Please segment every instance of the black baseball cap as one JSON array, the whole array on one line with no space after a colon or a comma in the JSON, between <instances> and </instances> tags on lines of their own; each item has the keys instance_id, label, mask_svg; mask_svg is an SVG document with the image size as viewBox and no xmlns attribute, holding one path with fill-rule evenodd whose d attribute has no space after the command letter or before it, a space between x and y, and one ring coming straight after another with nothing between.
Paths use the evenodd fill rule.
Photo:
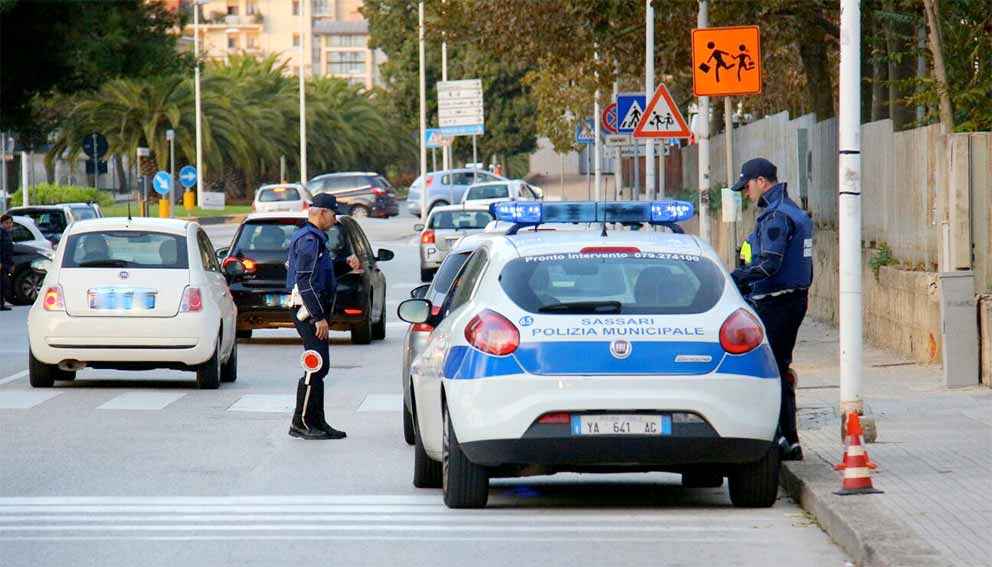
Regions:
<instances>
[{"instance_id":1,"label":"black baseball cap","mask_svg":"<svg viewBox=\"0 0 992 567\"><path fill-rule=\"evenodd\" d=\"M321 193L314 196L310 207L329 209L337 212L338 210L337 198L332 195L324 193Z\"/></svg>"},{"instance_id":2,"label":"black baseball cap","mask_svg":"<svg viewBox=\"0 0 992 567\"><path fill-rule=\"evenodd\" d=\"M758 177L763 177L770 180L777 179L777 167L769 161L763 158L755 158L745 162L742 166L740 176L736 182L732 187L732 191L741 191L746 186L747 182Z\"/></svg>"}]
</instances>

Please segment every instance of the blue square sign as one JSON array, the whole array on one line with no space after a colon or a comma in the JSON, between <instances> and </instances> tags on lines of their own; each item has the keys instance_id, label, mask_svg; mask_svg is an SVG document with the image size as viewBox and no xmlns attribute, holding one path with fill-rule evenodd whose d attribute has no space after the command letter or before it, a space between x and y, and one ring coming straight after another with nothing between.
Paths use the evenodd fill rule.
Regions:
<instances>
[{"instance_id":1,"label":"blue square sign","mask_svg":"<svg viewBox=\"0 0 992 567\"><path fill-rule=\"evenodd\" d=\"M617 134L633 134L646 108L646 94L627 93L617 95Z\"/></svg>"}]
</instances>

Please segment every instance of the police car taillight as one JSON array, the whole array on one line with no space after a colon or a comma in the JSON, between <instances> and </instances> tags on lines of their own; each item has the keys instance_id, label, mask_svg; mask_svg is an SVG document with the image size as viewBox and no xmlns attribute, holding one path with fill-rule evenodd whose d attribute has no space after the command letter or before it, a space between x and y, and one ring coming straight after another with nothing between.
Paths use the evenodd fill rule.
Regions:
<instances>
[{"instance_id":1,"label":"police car taillight","mask_svg":"<svg viewBox=\"0 0 992 567\"><path fill-rule=\"evenodd\" d=\"M731 354L744 354L758 347L764 339L764 332L760 322L750 313L743 309L738 309L726 319L721 327L719 336L721 345L725 351Z\"/></svg>"},{"instance_id":2,"label":"police car taillight","mask_svg":"<svg viewBox=\"0 0 992 567\"><path fill-rule=\"evenodd\" d=\"M519 345L519 331L510 320L491 310L485 309L473 318L465 328L465 336L470 345L483 352L499 356L504 356L513 353Z\"/></svg>"}]
</instances>

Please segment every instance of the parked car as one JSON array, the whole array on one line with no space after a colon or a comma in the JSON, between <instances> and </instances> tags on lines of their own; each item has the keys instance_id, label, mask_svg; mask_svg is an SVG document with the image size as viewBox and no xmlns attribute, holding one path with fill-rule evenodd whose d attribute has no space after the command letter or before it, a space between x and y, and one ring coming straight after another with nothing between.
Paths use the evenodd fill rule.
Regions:
<instances>
[{"instance_id":1,"label":"parked car","mask_svg":"<svg viewBox=\"0 0 992 567\"><path fill-rule=\"evenodd\" d=\"M347 172L341 173L326 174L315 177L308 182L307 187L313 195L324 192L334 195L340 205L344 205L352 218L375 217L388 218L399 214L399 208L394 188L382 175L372 172Z\"/></svg>"},{"instance_id":2,"label":"parked car","mask_svg":"<svg viewBox=\"0 0 992 567\"><path fill-rule=\"evenodd\" d=\"M12 238L15 243L19 243L49 251L54 251L54 245L45 237L31 218L24 216L13 216L14 226L12 232Z\"/></svg>"},{"instance_id":3,"label":"parked car","mask_svg":"<svg viewBox=\"0 0 992 567\"><path fill-rule=\"evenodd\" d=\"M14 242L14 267L11 279L11 288L8 292L8 300L12 303L20 305L30 305L36 300L46 273L46 266L53 256L52 250L43 248L24 242Z\"/></svg>"},{"instance_id":4,"label":"parked car","mask_svg":"<svg viewBox=\"0 0 992 567\"><path fill-rule=\"evenodd\" d=\"M256 190L251 209L256 212L277 212L300 211L305 210L312 201L312 196L306 188L299 184L267 184Z\"/></svg>"},{"instance_id":5,"label":"parked car","mask_svg":"<svg viewBox=\"0 0 992 567\"><path fill-rule=\"evenodd\" d=\"M74 380L77 371L87 367L132 370L163 368L195 371L197 387L210 390L237 379L236 309L209 238L197 223L174 219L136 218L110 218L79 221L68 228L45 278L42 297L34 303L28 317L29 353L29 377L32 387L50 387L58 380Z\"/></svg>"},{"instance_id":6,"label":"parked car","mask_svg":"<svg viewBox=\"0 0 992 567\"><path fill-rule=\"evenodd\" d=\"M439 309L456 275L472 252L490 236L486 235L471 235L458 241L444 260L430 284L424 284L411 290L411 297L431 301L432 305L438 307L434 310L435 324L439 322ZM401 374L404 404L403 427L405 441L411 445L415 444L416 421L410 381L410 366L428 343L433 327L425 323L410 325L404 338L403 349L403 364ZM418 448L419 455L423 448Z\"/></svg>"},{"instance_id":7,"label":"parked car","mask_svg":"<svg viewBox=\"0 0 992 567\"><path fill-rule=\"evenodd\" d=\"M422 282L429 282L454 244L464 236L485 231L486 227L494 218L488 206L468 204L470 205L452 205L435 207L429 214L426 225L416 224L413 229L421 231L420 244L420 274Z\"/></svg>"},{"instance_id":8,"label":"parked car","mask_svg":"<svg viewBox=\"0 0 992 567\"><path fill-rule=\"evenodd\" d=\"M88 203L66 203L57 205L43 205L11 208L8 213L13 215L30 217L35 223L46 239L57 245L66 228L75 221L103 217L97 205Z\"/></svg>"},{"instance_id":9,"label":"parked car","mask_svg":"<svg viewBox=\"0 0 992 567\"><path fill-rule=\"evenodd\" d=\"M229 248L217 251L223 258L223 267L229 279L231 292L238 307L237 337L250 339L253 329L292 328L295 311L288 307L291 288L286 285L289 240L294 232L306 222L306 212L290 213L257 213L249 215L239 227ZM329 322L331 329L350 332L353 344L366 344L386 337L386 280L377 263L394 258L391 251L383 249L374 254L361 226L351 217L339 216L337 224L328 230L328 248L336 258L343 258L355 253L361 261L361 268L355 272L348 269L336 274L338 285L332 310L333 317Z\"/></svg>"},{"instance_id":10,"label":"parked car","mask_svg":"<svg viewBox=\"0 0 992 567\"><path fill-rule=\"evenodd\" d=\"M474 184L468 188L463 198L462 203L483 204L487 205L494 202L509 201L535 201L544 198L541 193L522 180L512 180L508 181L493 181Z\"/></svg>"},{"instance_id":11,"label":"parked car","mask_svg":"<svg viewBox=\"0 0 992 567\"><path fill-rule=\"evenodd\" d=\"M502 177L481 169L454 169L429 173L426 177L427 197L427 206L428 212L435 207L461 203L465 193L470 186L477 183L495 181L508 181ZM423 177L418 177L411 186L408 194L407 207L408 212L416 217L421 215L421 195L425 182Z\"/></svg>"}]
</instances>

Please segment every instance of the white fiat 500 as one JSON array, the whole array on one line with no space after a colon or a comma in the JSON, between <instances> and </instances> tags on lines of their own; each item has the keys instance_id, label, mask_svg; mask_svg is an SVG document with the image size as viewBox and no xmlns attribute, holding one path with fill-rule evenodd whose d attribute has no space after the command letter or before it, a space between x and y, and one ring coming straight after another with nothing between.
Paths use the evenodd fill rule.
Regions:
<instances>
[{"instance_id":1,"label":"white fiat 500","mask_svg":"<svg viewBox=\"0 0 992 567\"><path fill-rule=\"evenodd\" d=\"M51 387L56 380L74 380L77 371L87 367L128 370L164 368L196 371L196 386L205 389L217 388L220 382L233 382L237 378L236 308L209 239L197 223L170 219L130 218L104 218L74 222L62 237L38 298L28 315L30 384L35 387Z\"/></svg>"},{"instance_id":2,"label":"white fiat 500","mask_svg":"<svg viewBox=\"0 0 992 567\"><path fill-rule=\"evenodd\" d=\"M442 486L448 507L481 507L486 504L490 477L579 472L666 471L680 473L686 487L721 486L727 476L732 502L738 506L772 506L778 490L779 454L775 441L780 401L780 377L761 322L741 296L715 252L697 237L649 230L607 230L602 226L586 232L520 232L512 229L481 244L462 267L436 316L429 301L411 298L400 305L400 317L411 323L436 323L425 351L412 363L411 375L419 429L414 476L415 486ZM692 217L692 204L672 201L648 203L505 203L492 206L497 217L521 226L564 221L645 221L681 231L673 222Z\"/></svg>"}]
</instances>

